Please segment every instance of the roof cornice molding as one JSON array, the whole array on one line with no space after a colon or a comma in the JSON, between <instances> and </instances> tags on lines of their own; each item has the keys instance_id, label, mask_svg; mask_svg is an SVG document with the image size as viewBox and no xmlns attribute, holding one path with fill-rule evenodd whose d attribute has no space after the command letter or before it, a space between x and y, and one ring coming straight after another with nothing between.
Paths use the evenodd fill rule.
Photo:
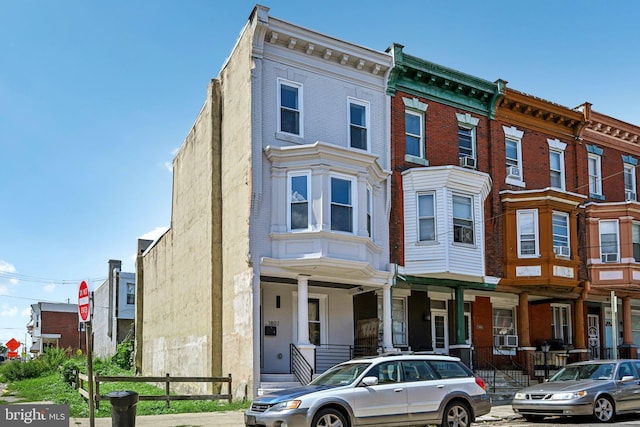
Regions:
<instances>
[{"instance_id":1,"label":"roof cornice molding","mask_svg":"<svg viewBox=\"0 0 640 427\"><path fill-rule=\"evenodd\" d=\"M392 58L389 53L378 51L346 42L270 16L268 14L269 9L265 7L255 7L254 12L254 39L253 43L254 55L262 56L265 46L269 45L302 54L314 59L324 61L333 65L347 67L376 76L383 78L392 66Z\"/></svg>"},{"instance_id":2,"label":"roof cornice molding","mask_svg":"<svg viewBox=\"0 0 640 427\"><path fill-rule=\"evenodd\" d=\"M590 120L583 133L584 138L591 141L595 141L612 146L627 151L632 150L637 153L640 148L640 127L591 110Z\"/></svg>"},{"instance_id":3,"label":"roof cornice molding","mask_svg":"<svg viewBox=\"0 0 640 427\"><path fill-rule=\"evenodd\" d=\"M506 82L502 80L492 82L403 53L404 46L396 43L387 50L393 53L394 67L390 74L387 89L388 94L393 95L399 90L455 107L481 114L492 118L495 112L495 107L505 88Z\"/></svg>"},{"instance_id":4,"label":"roof cornice molding","mask_svg":"<svg viewBox=\"0 0 640 427\"><path fill-rule=\"evenodd\" d=\"M585 113L576 109L571 109L506 87L496 112L496 119L536 130L547 134L565 138L569 137L574 138L579 137L582 130L586 123Z\"/></svg>"}]
</instances>

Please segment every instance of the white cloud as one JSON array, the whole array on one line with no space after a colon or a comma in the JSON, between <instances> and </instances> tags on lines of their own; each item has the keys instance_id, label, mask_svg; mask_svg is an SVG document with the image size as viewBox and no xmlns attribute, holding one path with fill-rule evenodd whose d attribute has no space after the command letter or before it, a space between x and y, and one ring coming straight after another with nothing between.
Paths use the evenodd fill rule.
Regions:
<instances>
[{"instance_id":1,"label":"white cloud","mask_svg":"<svg viewBox=\"0 0 640 427\"><path fill-rule=\"evenodd\" d=\"M11 274L16 272L15 266L5 261L1 260L0 261L0 274L2 273L6 273ZM9 282L12 284L17 284L18 280L15 278L9 278Z\"/></svg>"},{"instance_id":2,"label":"white cloud","mask_svg":"<svg viewBox=\"0 0 640 427\"><path fill-rule=\"evenodd\" d=\"M163 165L169 172L173 172L173 160L179 151L181 147L177 147L171 151L172 159L171 161L165 161L163 164Z\"/></svg>"},{"instance_id":3,"label":"white cloud","mask_svg":"<svg viewBox=\"0 0 640 427\"><path fill-rule=\"evenodd\" d=\"M31 317L32 310L30 306L22 310L21 315L21 317Z\"/></svg>"},{"instance_id":4,"label":"white cloud","mask_svg":"<svg viewBox=\"0 0 640 427\"><path fill-rule=\"evenodd\" d=\"M3 304L1 308L0 309L0 317L14 317L16 316L18 312L18 308L15 306L10 306L7 304Z\"/></svg>"},{"instance_id":5,"label":"white cloud","mask_svg":"<svg viewBox=\"0 0 640 427\"><path fill-rule=\"evenodd\" d=\"M9 291L7 286L2 284L0 284L0 296L5 295L9 295Z\"/></svg>"},{"instance_id":6,"label":"white cloud","mask_svg":"<svg viewBox=\"0 0 640 427\"><path fill-rule=\"evenodd\" d=\"M43 290L48 293L50 293L54 292L57 287L56 284L52 283L51 283L44 286L43 285Z\"/></svg>"},{"instance_id":7,"label":"white cloud","mask_svg":"<svg viewBox=\"0 0 640 427\"><path fill-rule=\"evenodd\" d=\"M171 161L165 161L163 164L163 165L169 172L173 172L173 162Z\"/></svg>"}]
</instances>

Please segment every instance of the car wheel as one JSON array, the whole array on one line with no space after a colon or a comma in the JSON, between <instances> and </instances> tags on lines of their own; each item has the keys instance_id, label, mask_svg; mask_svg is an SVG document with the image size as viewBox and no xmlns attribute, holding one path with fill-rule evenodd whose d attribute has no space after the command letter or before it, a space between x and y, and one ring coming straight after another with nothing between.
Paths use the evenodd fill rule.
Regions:
<instances>
[{"instance_id":1,"label":"car wheel","mask_svg":"<svg viewBox=\"0 0 640 427\"><path fill-rule=\"evenodd\" d=\"M452 402L447 405L443 415L442 426L449 427L469 427L471 423L471 418L468 406L461 402Z\"/></svg>"},{"instance_id":2,"label":"car wheel","mask_svg":"<svg viewBox=\"0 0 640 427\"><path fill-rule=\"evenodd\" d=\"M349 426L343 414L336 410L331 408L326 408L318 412L314 417L312 423L312 427L347 427Z\"/></svg>"},{"instance_id":3,"label":"car wheel","mask_svg":"<svg viewBox=\"0 0 640 427\"><path fill-rule=\"evenodd\" d=\"M612 422L615 416L615 411L614 406L610 398L602 396L596 399L594 403L593 414L596 419L601 422Z\"/></svg>"},{"instance_id":4,"label":"car wheel","mask_svg":"<svg viewBox=\"0 0 640 427\"><path fill-rule=\"evenodd\" d=\"M527 421L532 422L538 422L543 420L544 418L544 416L540 415L526 414L522 414L523 418Z\"/></svg>"}]
</instances>

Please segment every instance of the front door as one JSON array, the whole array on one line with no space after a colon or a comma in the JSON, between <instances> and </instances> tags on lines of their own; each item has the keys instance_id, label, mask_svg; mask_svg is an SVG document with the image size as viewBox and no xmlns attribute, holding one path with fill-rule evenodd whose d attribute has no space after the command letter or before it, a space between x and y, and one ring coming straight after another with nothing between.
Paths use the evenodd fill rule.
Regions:
<instances>
[{"instance_id":1,"label":"front door","mask_svg":"<svg viewBox=\"0 0 640 427\"><path fill-rule=\"evenodd\" d=\"M588 314L588 346L592 359L600 359L600 327L599 315L595 314Z\"/></svg>"},{"instance_id":2,"label":"front door","mask_svg":"<svg viewBox=\"0 0 640 427\"><path fill-rule=\"evenodd\" d=\"M433 351L437 353L448 354L449 350L448 318L446 310L432 309L431 313L432 341Z\"/></svg>"}]
</instances>

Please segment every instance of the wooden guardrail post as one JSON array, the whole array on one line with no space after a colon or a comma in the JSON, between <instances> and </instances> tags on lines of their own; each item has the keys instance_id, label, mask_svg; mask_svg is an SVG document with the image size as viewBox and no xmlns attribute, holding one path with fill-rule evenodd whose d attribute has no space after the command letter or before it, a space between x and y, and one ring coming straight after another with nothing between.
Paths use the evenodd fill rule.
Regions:
<instances>
[{"instance_id":1,"label":"wooden guardrail post","mask_svg":"<svg viewBox=\"0 0 640 427\"><path fill-rule=\"evenodd\" d=\"M169 379L170 375L169 373L166 373L167 380L165 384L165 393L167 398L166 403L167 408L171 407L170 406L170 383Z\"/></svg>"}]
</instances>

